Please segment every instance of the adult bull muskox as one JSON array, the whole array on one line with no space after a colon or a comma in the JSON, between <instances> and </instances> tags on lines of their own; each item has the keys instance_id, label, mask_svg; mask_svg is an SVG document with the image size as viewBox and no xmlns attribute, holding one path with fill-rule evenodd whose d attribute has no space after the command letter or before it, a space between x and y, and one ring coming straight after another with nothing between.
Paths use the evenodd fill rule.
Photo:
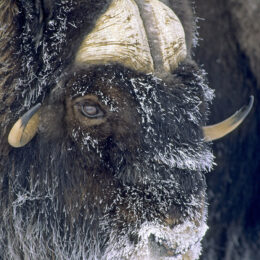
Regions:
<instances>
[{"instance_id":1,"label":"adult bull muskox","mask_svg":"<svg viewBox=\"0 0 260 260\"><path fill-rule=\"evenodd\" d=\"M191 52L194 27L189 1L127 0L104 0L100 1L82 0L73 1L65 0L19 1L3 0L0 5L1 36L0 49L1 127L0 192L0 245L1 259L197 259L200 253L200 242L207 228L205 221L207 213L205 173L212 168L213 158L208 142L221 137L235 128L245 117L252 107L252 101L229 119L217 125L204 127L208 112L208 103L212 101L213 91L206 85L205 74L191 58Z\"/></svg>"}]
</instances>

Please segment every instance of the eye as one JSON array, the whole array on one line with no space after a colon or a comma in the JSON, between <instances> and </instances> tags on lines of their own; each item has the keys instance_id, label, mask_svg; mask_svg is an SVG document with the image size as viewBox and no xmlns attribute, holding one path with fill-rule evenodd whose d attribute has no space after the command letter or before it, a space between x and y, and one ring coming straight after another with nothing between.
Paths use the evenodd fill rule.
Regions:
<instances>
[{"instance_id":1,"label":"eye","mask_svg":"<svg viewBox=\"0 0 260 260\"><path fill-rule=\"evenodd\" d=\"M99 106L95 104L84 103L82 104L81 105L81 113L85 116L89 118L99 118L104 116L104 112L102 110Z\"/></svg>"}]
</instances>

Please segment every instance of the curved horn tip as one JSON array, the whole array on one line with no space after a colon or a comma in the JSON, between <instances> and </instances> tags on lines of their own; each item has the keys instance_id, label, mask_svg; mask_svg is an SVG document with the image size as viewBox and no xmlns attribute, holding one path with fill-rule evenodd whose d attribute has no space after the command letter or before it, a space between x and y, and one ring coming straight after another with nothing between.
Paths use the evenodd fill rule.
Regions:
<instances>
[{"instance_id":1,"label":"curved horn tip","mask_svg":"<svg viewBox=\"0 0 260 260\"><path fill-rule=\"evenodd\" d=\"M254 96L252 95L250 95L249 100L249 105L248 103L249 111L250 112L253 106L254 100Z\"/></svg>"},{"instance_id":2,"label":"curved horn tip","mask_svg":"<svg viewBox=\"0 0 260 260\"><path fill-rule=\"evenodd\" d=\"M217 124L212 125L203 127L204 139L206 141L213 141L219 139L223 137L237 128L244 120L252 109L254 101L254 98L251 94L248 105L243 106L242 108L237 111L231 116L225 120Z\"/></svg>"},{"instance_id":3,"label":"curved horn tip","mask_svg":"<svg viewBox=\"0 0 260 260\"><path fill-rule=\"evenodd\" d=\"M16 122L13 126L9 133L8 138L8 143L13 147L17 148L25 146L25 145L31 141L31 140L35 135L37 131L39 122L39 114L37 113L40 108L41 104L37 104L28 111L18 120Z\"/></svg>"}]
</instances>

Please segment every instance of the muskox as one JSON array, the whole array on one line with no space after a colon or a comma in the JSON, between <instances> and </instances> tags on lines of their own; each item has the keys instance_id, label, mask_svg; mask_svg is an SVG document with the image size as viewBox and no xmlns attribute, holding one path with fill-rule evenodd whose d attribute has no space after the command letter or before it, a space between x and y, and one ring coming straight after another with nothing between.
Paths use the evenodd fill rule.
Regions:
<instances>
[{"instance_id":1,"label":"muskox","mask_svg":"<svg viewBox=\"0 0 260 260\"><path fill-rule=\"evenodd\" d=\"M0 173L1 196L0 207L1 218L0 229L0 245L1 259L191 259L198 259L201 249L200 242L207 229L206 221L207 211L205 173L211 170L213 163L210 142L225 135L241 123L251 109L253 100L230 118L216 125L205 127L208 114L208 104L213 100L213 91L208 87L204 71L192 60L191 53L195 29L189 1L99 0L17 1L5 0L0 4L1 38L0 46L1 76L0 80L1 94L0 116L1 120Z\"/></svg>"}]
</instances>

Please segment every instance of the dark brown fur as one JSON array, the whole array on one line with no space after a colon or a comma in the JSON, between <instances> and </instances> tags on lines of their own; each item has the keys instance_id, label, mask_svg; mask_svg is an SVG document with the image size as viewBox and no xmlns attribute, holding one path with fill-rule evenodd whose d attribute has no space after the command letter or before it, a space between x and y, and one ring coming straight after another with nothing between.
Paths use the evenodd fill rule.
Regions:
<instances>
[{"instance_id":1,"label":"dark brown fur","mask_svg":"<svg viewBox=\"0 0 260 260\"><path fill-rule=\"evenodd\" d=\"M9 121L9 114L11 110L11 106L14 102L16 97L14 87L16 78L19 74L20 64L19 56L17 53L19 42L17 35L19 34L19 30L17 24L19 16L19 9L17 5L14 1L10 0L3 0L0 4L0 99L1 103L0 110L0 136L2 136L0 143L0 171L3 164L2 160L4 160L9 151L9 147L7 143L7 130L6 128Z\"/></svg>"},{"instance_id":2,"label":"dark brown fur","mask_svg":"<svg viewBox=\"0 0 260 260\"><path fill-rule=\"evenodd\" d=\"M190 221L194 228L191 235L197 235L185 248L185 253L198 244L205 230L205 217L206 213L205 192L206 187L204 173L212 167L212 155L203 140L201 128L207 117L207 103L212 99L212 93L207 87L203 73L189 57L164 82L152 75L144 75L127 69L119 65L99 66L77 68L73 66L74 57L82 38L92 29L98 16L105 11L110 1L61 1L21 1L18 9L13 1L6 2L9 7L8 11L0 11L0 17L10 17L3 22L10 26L5 35L14 39L13 47L3 60L12 65L19 58L15 71L8 65L0 86L5 95L2 99L0 114L2 121L1 135L0 173L0 212L3 218L0 234L2 238L0 245L4 254L3 258L11 257L18 259L29 258L50 259L54 257L65 259L72 255L77 259L85 258L90 259L110 254L107 250L112 246L123 244L118 250L121 258L123 254L120 250L129 242L133 247L132 254L136 253L134 247L143 241L138 232L142 226L148 223L173 230L177 226ZM11 149L7 142L7 134L14 123L30 106L41 101L40 123L37 135L28 145L20 149ZM80 111L80 101L85 98L92 99L104 110L105 117L94 121L84 117ZM157 234L152 234L149 238L149 243L157 247L155 255L158 257L183 253L178 251L182 245L172 245L167 249L167 240L157 240ZM185 25L186 32L192 33L192 25ZM8 47L8 41L4 40L3 51ZM21 12L12 16L12 8ZM11 27L11 18L18 21ZM190 46L191 34L187 38Z\"/></svg>"}]
</instances>

